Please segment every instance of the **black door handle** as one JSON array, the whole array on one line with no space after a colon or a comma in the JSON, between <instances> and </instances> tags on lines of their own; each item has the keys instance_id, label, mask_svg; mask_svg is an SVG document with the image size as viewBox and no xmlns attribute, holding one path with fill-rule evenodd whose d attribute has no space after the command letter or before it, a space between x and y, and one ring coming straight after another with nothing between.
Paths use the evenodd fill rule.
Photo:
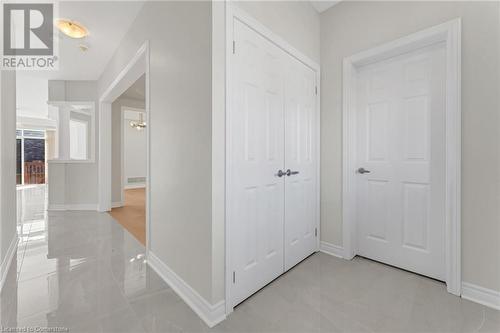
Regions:
<instances>
[{"instance_id":1,"label":"black door handle","mask_svg":"<svg viewBox=\"0 0 500 333\"><path fill-rule=\"evenodd\" d=\"M358 169L357 172L361 174L369 173L372 171L367 170L362 167Z\"/></svg>"}]
</instances>

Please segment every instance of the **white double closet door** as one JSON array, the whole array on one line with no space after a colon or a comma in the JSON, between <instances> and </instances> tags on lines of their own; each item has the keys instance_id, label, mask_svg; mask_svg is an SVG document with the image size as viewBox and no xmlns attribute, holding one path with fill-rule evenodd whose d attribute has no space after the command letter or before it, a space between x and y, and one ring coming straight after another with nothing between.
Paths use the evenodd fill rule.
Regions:
<instances>
[{"instance_id":1,"label":"white double closet door","mask_svg":"<svg viewBox=\"0 0 500 333\"><path fill-rule=\"evenodd\" d=\"M317 132L316 83L316 72L240 21L234 20L234 36L236 48L231 60L232 72L231 82L232 90L231 111L229 117L229 180L230 184L228 196L230 232L230 259L233 276L231 291L232 304L236 305L312 253L317 250L318 204Z\"/></svg>"},{"instance_id":2,"label":"white double closet door","mask_svg":"<svg viewBox=\"0 0 500 333\"><path fill-rule=\"evenodd\" d=\"M358 69L357 82L356 146L358 159L356 180L357 186L357 254L441 280L445 279L445 116L446 63L444 43L431 46Z\"/></svg>"}]
</instances>

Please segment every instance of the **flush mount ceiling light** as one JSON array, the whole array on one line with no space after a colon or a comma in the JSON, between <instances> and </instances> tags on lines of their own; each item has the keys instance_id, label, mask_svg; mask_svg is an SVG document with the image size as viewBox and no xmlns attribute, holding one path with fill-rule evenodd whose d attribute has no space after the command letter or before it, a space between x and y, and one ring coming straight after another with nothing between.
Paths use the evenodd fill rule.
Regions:
<instances>
[{"instance_id":1,"label":"flush mount ceiling light","mask_svg":"<svg viewBox=\"0 0 500 333\"><path fill-rule=\"evenodd\" d=\"M64 19L57 19L56 24L57 28L63 33L68 36L68 37L77 39L86 37L88 34L88 30L82 25L76 22Z\"/></svg>"}]
</instances>

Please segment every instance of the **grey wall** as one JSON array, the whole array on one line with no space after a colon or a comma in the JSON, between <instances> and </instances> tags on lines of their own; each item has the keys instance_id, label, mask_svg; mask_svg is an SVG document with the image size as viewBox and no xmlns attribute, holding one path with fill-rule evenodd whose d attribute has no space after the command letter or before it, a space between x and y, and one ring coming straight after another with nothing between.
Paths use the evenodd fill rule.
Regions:
<instances>
[{"instance_id":1,"label":"grey wall","mask_svg":"<svg viewBox=\"0 0 500 333\"><path fill-rule=\"evenodd\" d=\"M94 147L95 159L95 163L67 163L69 164L53 163L49 163L49 205L59 204L60 205L97 205L98 201L98 174L97 169L98 147L98 122L96 121L95 128L96 138ZM98 112L97 81L49 81L49 100L54 101L66 101L95 102L95 119L98 119Z\"/></svg>"},{"instance_id":2,"label":"grey wall","mask_svg":"<svg viewBox=\"0 0 500 333\"><path fill-rule=\"evenodd\" d=\"M208 301L212 302L211 241L211 62L211 2L172 2L146 2L141 11L99 80L99 91L101 95L146 40L150 40L150 131L151 141L150 150L151 166L150 181L151 231L150 246L153 253Z\"/></svg>"},{"instance_id":3,"label":"grey wall","mask_svg":"<svg viewBox=\"0 0 500 333\"><path fill-rule=\"evenodd\" d=\"M360 2L348 1L340 3L321 15L321 66L322 70L321 93L321 171L321 220L322 240L342 246L341 191L341 152L342 59L360 51L458 17L462 17L462 160L462 260L463 280L487 288L500 290L500 249L499 178L500 174L499 155L499 69L499 2Z\"/></svg>"},{"instance_id":4,"label":"grey wall","mask_svg":"<svg viewBox=\"0 0 500 333\"><path fill-rule=\"evenodd\" d=\"M16 170L16 71L0 71L0 146L1 150L0 169L0 263L3 263L7 252L16 235ZM0 277L3 276L4 272L0 272Z\"/></svg>"},{"instance_id":5,"label":"grey wall","mask_svg":"<svg viewBox=\"0 0 500 333\"><path fill-rule=\"evenodd\" d=\"M320 63L320 26L319 15L309 1L237 1L232 3L237 6L249 14L276 34L285 40L295 48L300 51L314 61Z\"/></svg>"},{"instance_id":6,"label":"grey wall","mask_svg":"<svg viewBox=\"0 0 500 333\"><path fill-rule=\"evenodd\" d=\"M111 193L111 199L112 203L119 203L123 204L122 199L125 200L122 197L122 166L121 160L122 142L121 143L122 130L121 105L119 101L115 100L112 104L111 109L112 115L111 124L112 128L111 149L112 156L111 163L111 184L112 188Z\"/></svg>"}]
</instances>

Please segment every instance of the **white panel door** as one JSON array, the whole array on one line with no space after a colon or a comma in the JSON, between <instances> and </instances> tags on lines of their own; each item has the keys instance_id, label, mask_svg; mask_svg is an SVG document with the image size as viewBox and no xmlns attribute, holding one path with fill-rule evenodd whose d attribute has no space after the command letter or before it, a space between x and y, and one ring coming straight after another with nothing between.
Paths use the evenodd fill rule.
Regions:
<instances>
[{"instance_id":1,"label":"white panel door","mask_svg":"<svg viewBox=\"0 0 500 333\"><path fill-rule=\"evenodd\" d=\"M284 223L284 177L278 177L277 172L284 169L284 131L283 54L282 50L245 25L235 20L234 29L237 51L233 56L232 85L233 89L230 119L230 176L231 189L229 195L231 230L231 260L234 277L232 292L233 305L237 304L283 273L284 269L283 235Z\"/></svg>"},{"instance_id":2,"label":"white panel door","mask_svg":"<svg viewBox=\"0 0 500 333\"><path fill-rule=\"evenodd\" d=\"M370 172L357 171L357 228L358 254L379 261L441 280L445 280L445 252L444 248L445 208L445 49L443 43L378 63L365 66L357 72L357 167Z\"/></svg>"},{"instance_id":3,"label":"white panel door","mask_svg":"<svg viewBox=\"0 0 500 333\"><path fill-rule=\"evenodd\" d=\"M311 69L289 55L286 59L285 104L285 166L288 170L285 182L285 270L289 269L314 252L317 247L318 205L317 198L317 141L315 137L316 133L316 73Z\"/></svg>"}]
</instances>

